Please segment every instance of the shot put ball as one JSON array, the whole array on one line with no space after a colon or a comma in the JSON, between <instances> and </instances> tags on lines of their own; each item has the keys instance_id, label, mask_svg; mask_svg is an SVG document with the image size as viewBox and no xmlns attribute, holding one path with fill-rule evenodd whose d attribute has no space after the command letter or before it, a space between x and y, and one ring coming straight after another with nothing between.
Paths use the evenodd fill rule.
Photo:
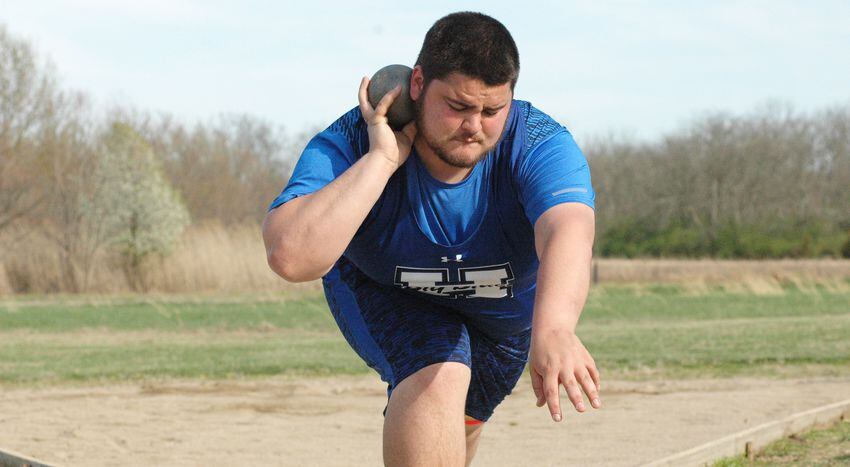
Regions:
<instances>
[{"instance_id":1,"label":"shot put ball","mask_svg":"<svg viewBox=\"0 0 850 467\"><path fill-rule=\"evenodd\" d=\"M410 81L412 70L409 66L394 64L383 67L373 75L367 89L368 99L373 108L377 106L383 96L398 85L402 85L401 94L394 100L387 113L388 122L391 128L398 131L414 118L414 104L410 97Z\"/></svg>"}]
</instances>

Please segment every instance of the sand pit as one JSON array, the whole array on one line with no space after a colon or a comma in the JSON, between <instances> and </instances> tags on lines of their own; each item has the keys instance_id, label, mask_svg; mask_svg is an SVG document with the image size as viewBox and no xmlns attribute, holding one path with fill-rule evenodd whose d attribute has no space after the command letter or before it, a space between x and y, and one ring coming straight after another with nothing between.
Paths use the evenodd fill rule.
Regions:
<instances>
[{"instance_id":1,"label":"sand pit","mask_svg":"<svg viewBox=\"0 0 850 467\"><path fill-rule=\"evenodd\" d=\"M170 381L90 387L65 387L38 389L5 389L0 392L0 446L50 462L68 465L246 465L379 465L381 461L381 414L385 401L385 387L373 376L320 378L285 378L224 382ZM562 424L552 423L544 409L536 409L528 378L524 378L486 426L475 465L634 465L657 459L726 435L798 412L847 398L850 393L850 375L844 378L800 379L737 379L654 382L603 381L603 409L580 414L568 411Z\"/></svg>"}]
</instances>

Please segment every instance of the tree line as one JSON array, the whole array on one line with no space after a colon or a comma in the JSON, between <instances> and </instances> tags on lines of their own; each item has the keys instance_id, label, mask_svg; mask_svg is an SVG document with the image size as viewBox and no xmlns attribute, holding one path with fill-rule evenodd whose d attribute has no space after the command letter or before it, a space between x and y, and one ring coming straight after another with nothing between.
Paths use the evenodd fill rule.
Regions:
<instances>
[{"instance_id":1,"label":"tree line","mask_svg":"<svg viewBox=\"0 0 850 467\"><path fill-rule=\"evenodd\" d=\"M190 223L217 223L228 225L261 222L269 203L283 187L295 159L309 136L309 131L292 135L270 123L248 115L228 115L188 125L166 114L157 115L120 107L97 111L86 94L61 88L50 62L40 60L30 44L12 35L0 24L0 267L8 255L26 244L32 233L49 237L61 259L65 284L57 284L57 290L82 291L88 289L93 262L107 259L117 264L133 288L139 290L142 264L152 256L168 254L176 239Z\"/></svg>"},{"instance_id":2,"label":"tree line","mask_svg":"<svg viewBox=\"0 0 850 467\"><path fill-rule=\"evenodd\" d=\"M838 105L809 114L794 111L789 105L774 102L767 104L747 115L734 115L720 112L702 116L686 127L654 142L641 144L609 138L591 141L585 147L591 166L598 198L599 233L596 248L602 256L669 256L739 258L813 257L850 257L850 104Z\"/></svg>"},{"instance_id":3,"label":"tree line","mask_svg":"<svg viewBox=\"0 0 850 467\"><path fill-rule=\"evenodd\" d=\"M170 116L117 107L98 112L84 93L62 88L51 65L38 57L29 43L13 36L0 24L0 260L36 230L51 239L63 261L64 290L85 291L92 262L106 254L116 262L134 288L142 288L139 270L148 257L168 254L170 247L189 223L260 224L268 204L282 189L303 146L318 128L292 134L268 122L248 115L227 115L189 125ZM806 114L774 102L744 116L718 112L697 118L688 126L649 143L614 137L578 138L588 158L597 195L597 255L634 257L663 256L761 258L790 257L850 257L850 103Z\"/></svg>"}]
</instances>

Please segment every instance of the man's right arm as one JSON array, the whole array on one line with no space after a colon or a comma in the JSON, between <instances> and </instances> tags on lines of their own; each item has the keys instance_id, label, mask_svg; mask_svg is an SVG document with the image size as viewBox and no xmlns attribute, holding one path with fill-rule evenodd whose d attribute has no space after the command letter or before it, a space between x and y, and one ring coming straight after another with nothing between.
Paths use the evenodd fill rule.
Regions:
<instances>
[{"instance_id":1,"label":"man's right arm","mask_svg":"<svg viewBox=\"0 0 850 467\"><path fill-rule=\"evenodd\" d=\"M290 200L269 212L263 224L263 235L269 267L289 282L301 282L318 279L329 270L344 252L354 235L382 193L391 175L403 164L410 152L416 132L415 124L410 123L400 132L393 132L387 123L386 111L402 89L398 87L383 97L376 108L371 108L366 95L368 79L364 78L361 83L359 96L361 113L368 126L370 150L334 180L316 192Z\"/></svg>"},{"instance_id":2,"label":"man's right arm","mask_svg":"<svg viewBox=\"0 0 850 467\"><path fill-rule=\"evenodd\" d=\"M274 209L267 215L263 227L263 232L269 266L279 275L290 282L301 282L317 279L328 271L345 250L359 227L381 194L395 168L380 154L367 153L341 175L323 188L312 194L293 199Z\"/></svg>"}]
</instances>

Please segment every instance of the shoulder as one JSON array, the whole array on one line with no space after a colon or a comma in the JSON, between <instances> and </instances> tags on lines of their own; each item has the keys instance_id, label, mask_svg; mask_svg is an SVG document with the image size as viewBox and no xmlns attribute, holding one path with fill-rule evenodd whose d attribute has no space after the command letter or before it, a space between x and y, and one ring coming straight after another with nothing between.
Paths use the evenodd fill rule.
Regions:
<instances>
[{"instance_id":1,"label":"shoulder","mask_svg":"<svg viewBox=\"0 0 850 467\"><path fill-rule=\"evenodd\" d=\"M548 139L560 133L569 133L567 129L552 117L531 104L530 102L515 99L512 103L512 113L511 124L513 132L513 137L517 146L525 153L531 152L535 148Z\"/></svg>"},{"instance_id":2,"label":"shoulder","mask_svg":"<svg viewBox=\"0 0 850 467\"><path fill-rule=\"evenodd\" d=\"M368 151L368 135L366 125L361 116L360 108L355 107L344 114L332 123L325 129L316 135L314 139L321 140L328 140L332 141L337 145L341 145L345 146L353 151L357 159Z\"/></svg>"},{"instance_id":3,"label":"shoulder","mask_svg":"<svg viewBox=\"0 0 850 467\"><path fill-rule=\"evenodd\" d=\"M569 131L552 117L526 101L514 100L512 104L511 114L507 123L502 148L503 154L509 155L508 162L515 177L521 176L532 162L540 157L541 153L555 149L572 151L577 149Z\"/></svg>"}]
</instances>

